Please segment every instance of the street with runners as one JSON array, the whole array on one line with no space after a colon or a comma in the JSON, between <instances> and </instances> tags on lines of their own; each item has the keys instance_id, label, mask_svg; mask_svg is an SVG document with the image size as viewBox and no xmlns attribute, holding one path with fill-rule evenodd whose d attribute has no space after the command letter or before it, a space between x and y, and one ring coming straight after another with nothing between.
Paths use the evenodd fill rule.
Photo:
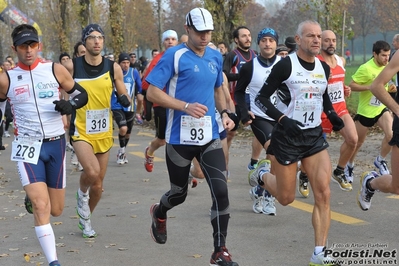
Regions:
<instances>
[{"instance_id":1,"label":"street with runners","mask_svg":"<svg viewBox=\"0 0 399 266\"><path fill-rule=\"evenodd\" d=\"M58 256L64 266L87 265L125 265L146 266L151 265L184 266L188 265L197 266L209 265L209 260L213 250L209 244L212 240L209 212L211 201L206 181L199 178L197 187L189 189L186 201L180 206L168 212L167 231L168 240L163 246L154 242L150 234L152 220L148 210L170 186L164 159L164 147L158 151L154 160L156 167L151 174L144 169L144 150L155 135L151 128L134 125L132 136L126 151L129 160L129 164L119 165L113 160L109 160L102 198L91 222L97 234L97 238L83 238L79 226L79 217L76 212L76 191L80 174L73 165L67 164L67 181L65 207L62 216L50 218L56 237ZM251 138L238 135L234 140L230 152L229 169L231 173L228 181L231 214L228 237L228 250L234 261L243 266L260 265L276 266L287 265L309 265L309 252L313 247L311 214L313 206L313 194L309 193L309 198L304 198L297 192L295 200L290 206L283 207L276 201L277 216L255 214L250 207L253 202L249 195L247 160L251 153ZM330 181L332 220L326 249L341 252L348 250L379 250L390 251L398 248L396 230L399 197L390 194L374 193L371 209L366 212L361 210L357 204L357 199L361 174L366 171L376 171L373 162L384 134L372 132L369 136L357 155L354 175L353 190L349 192L341 190L334 181ZM12 137L3 139L6 149L0 156L0 226L1 230L0 265L46 265L46 260L38 243L32 224L32 216L26 212L24 204L25 193L21 188L15 165L10 159ZM329 150L332 165L336 165L342 139L332 136L328 136ZM114 145L111 151L111 156L118 154L117 130L114 130ZM67 160L71 152L67 151ZM348 261L352 258L344 258Z\"/></svg>"}]
</instances>

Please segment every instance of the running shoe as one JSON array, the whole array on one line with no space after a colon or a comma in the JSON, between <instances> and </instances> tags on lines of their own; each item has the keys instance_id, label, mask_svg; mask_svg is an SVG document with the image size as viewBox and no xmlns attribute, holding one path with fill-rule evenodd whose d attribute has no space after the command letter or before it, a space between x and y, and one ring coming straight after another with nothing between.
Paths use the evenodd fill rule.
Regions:
<instances>
[{"instance_id":1,"label":"running shoe","mask_svg":"<svg viewBox=\"0 0 399 266\"><path fill-rule=\"evenodd\" d=\"M352 185L348 182L346 178L345 173L338 173L335 169L332 174L332 180L338 184L341 190L346 191L352 191Z\"/></svg>"},{"instance_id":2,"label":"running shoe","mask_svg":"<svg viewBox=\"0 0 399 266\"><path fill-rule=\"evenodd\" d=\"M253 201L253 211L256 213L262 213L262 211L264 203L264 197L262 196L258 196L256 192L258 188L257 186L253 187L249 190L250 197Z\"/></svg>"},{"instance_id":3,"label":"running shoe","mask_svg":"<svg viewBox=\"0 0 399 266\"><path fill-rule=\"evenodd\" d=\"M78 214L80 218L82 218L86 220L90 218L91 214L89 204L89 195L79 195L79 192L76 192L77 203L77 207L76 209Z\"/></svg>"},{"instance_id":4,"label":"running shoe","mask_svg":"<svg viewBox=\"0 0 399 266\"><path fill-rule=\"evenodd\" d=\"M78 165L79 161L78 163L78 159L75 152L74 151L73 149L71 155L70 159L70 163L73 165Z\"/></svg>"},{"instance_id":5,"label":"running shoe","mask_svg":"<svg viewBox=\"0 0 399 266\"><path fill-rule=\"evenodd\" d=\"M248 177L249 184L253 187L258 185L262 185L261 186L264 184L260 175L262 173L269 173L270 171L270 161L266 159L259 161L257 167L249 172Z\"/></svg>"},{"instance_id":6,"label":"running shoe","mask_svg":"<svg viewBox=\"0 0 399 266\"><path fill-rule=\"evenodd\" d=\"M61 264L57 261L59 260L56 260L52 262L48 265L51 266L61 266Z\"/></svg>"},{"instance_id":7,"label":"running shoe","mask_svg":"<svg viewBox=\"0 0 399 266\"><path fill-rule=\"evenodd\" d=\"M143 120L140 114L136 114L135 118L136 116L136 120L137 124L142 125L143 124Z\"/></svg>"},{"instance_id":8,"label":"running shoe","mask_svg":"<svg viewBox=\"0 0 399 266\"><path fill-rule=\"evenodd\" d=\"M354 179L354 175L353 170L354 172L354 167L351 167L347 165L346 166L344 171L346 179L350 184L352 184Z\"/></svg>"},{"instance_id":9,"label":"running shoe","mask_svg":"<svg viewBox=\"0 0 399 266\"><path fill-rule=\"evenodd\" d=\"M304 198L308 198L309 196L310 190L308 178L306 174L299 170L297 173L297 181L298 187L297 187L299 194L303 196Z\"/></svg>"},{"instance_id":10,"label":"running shoe","mask_svg":"<svg viewBox=\"0 0 399 266\"><path fill-rule=\"evenodd\" d=\"M10 135L8 131L5 131L3 135L5 136L3 137L10 138Z\"/></svg>"},{"instance_id":11,"label":"running shoe","mask_svg":"<svg viewBox=\"0 0 399 266\"><path fill-rule=\"evenodd\" d=\"M263 204L262 209L262 213L267 215L274 216L276 215L275 199L276 198L270 195L271 196L264 196Z\"/></svg>"},{"instance_id":12,"label":"running shoe","mask_svg":"<svg viewBox=\"0 0 399 266\"><path fill-rule=\"evenodd\" d=\"M126 163L126 154L124 153L118 152L117 157L117 159L116 163L120 165L122 165Z\"/></svg>"},{"instance_id":13,"label":"running shoe","mask_svg":"<svg viewBox=\"0 0 399 266\"><path fill-rule=\"evenodd\" d=\"M257 166L257 164L251 165L251 164L250 162L247 166L247 170L249 171L254 170Z\"/></svg>"},{"instance_id":14,"label":"running shoe","mask_svg":"<svg viewBox=\"0 0 399 266\"><path fill-rule=\"evenodd\" d=\"M359 206L363 211L367 211L370 207L372 198L375 192L374 191L370 191L366 186L367 183L370 179L370 181L375 178L379 176L378 175L375 171L370 171L372 172L364 172L361 177L360 182L360 188L358 192L357 202Z\"/></svg>"},{"instance_id":15,"label":"running shoe","mask_svg":"<svg viewBox=\"0 0 399 266\"><path fill-rule=\"evenodd\" d=\"M6 150L5 146L3 145L1 145L0 148L0 150Z\"/></svg>"},{"instance_id":16,"label":"running shoe","mask_svg":"<svg viewBox=\"0 0 399 266\"><path fill-rule=\"evenodd\" d=\"M81 172L82 170L83 172L83 167L80 162L78 162L77 169L77 170Z\"/></svg>"},{"instance_id":17,"label":"running shoe","mask_svg":"<svg viewBox=\"0 0 399 266\"><path fill-rule=\"evenodd\" d=\"M379 161L377 157L374 162L374 164L378 169L380 174L383 175L389 175L390 173L389 169L388 168L387 162L388 161L382 160Z\"/></svg>"},{"instance_id":18,"label":"running shoe","mask_svg":"<svg viewBox=\"0 0 399 266\"><path fill-rule=\"evenodd\" d=\"M232 261L232 257L229 253L226 247L221 247L219 252L214 252L211 257L210 262L210 266L239 266L238 263Z\"/></svg>"},{"instance_id":19,"label":"running shoe","mask_svg":"<svg viewBox=\"0 0 399 266\"><path fill-rule=\"evenodd\" d=\"M84 238L94 238L98 235L97 234L92 228L91 225L91 221L92 220L88 219L79 218L79 222L78 226L81 231L82 229L83 237Z\"/></svg>"},{"instance_id":20,"label":"running shoe","mask_svg":"<svg viewBox=\"0 0 399 266\"><path fill-rule=\"evenodd\" d=\"M156 203L151 206L150 210L150 214L152 219L151 228L150 232L153 239L156 243L161 244L165 244L167 240L166 220L167 219L160 219L156 217L155 217L154 213L156 209L159 205L159 203Z\"/></svg>"},{"instance_id":21,"label":"running shoe","mask_svg":"<svg viewBox=\"0 0 399 266\"><path fill-rule=\"evenodd\" d=\"M25 209L26 209L28 213L33 214L33 208L32 203L27 195L26 194L24 201Z\"/></svg>"},{"instance_id":22,"label":"running shoe","mask_svg":"<svg viewBox=\"0 0 399 266\"><path fill-rule=\"evenodd\" d=\"M73 146L68 142L66 145L66 150L69 151L74 151Z\"/></svg>"},{"instance_id":23,"label":"running shoe","mask_svg":"<svg viewBox=\"0 0 399 266\"><path fill-rule=\"evenodd\" d=\"M153 168L154 156L152 156L148 155L149 146L148 148L147 146L144 153L145 159L144 165L147 172L152 172L153 170Z\"/></svg>"},{"instance_id":24,"label":"running shoe","mask_svg":"<svg viewBox=\"0 0 399 266\"><path fill-rule=\"evenodd\" d=\"M195 177L191 174L191 171L189 174L188 182L189 186L191 183L191 188L195 188L198 184L198 182Z\"/></svg>"},{"instance_id":25,"label":"running shoe","mask_svg":"<svg viewBox=\"0 0 399 266\"><path fill-rule=\"evenodd\" d=\"M317 255L313 253L311 258L310 261L309 266L338 266L340 265L336 264L334 259L329 256L325 256L325 247L322 252L318 253Z\"/></svg>"}]
</instances>

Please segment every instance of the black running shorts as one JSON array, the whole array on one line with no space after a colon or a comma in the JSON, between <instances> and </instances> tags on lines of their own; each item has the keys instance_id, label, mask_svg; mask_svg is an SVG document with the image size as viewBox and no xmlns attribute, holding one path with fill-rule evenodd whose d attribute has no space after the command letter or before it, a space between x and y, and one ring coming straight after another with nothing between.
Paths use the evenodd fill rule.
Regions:
<instances>
[{"instance_id":1,"label":"black running shorts","mask_svg":"<svg viewBox=\"0 0 399 266\"><path fill-rule=\"evenodd\" d=\"M299 161L303 158L309 157L329 147L327 142L323 136L323 131L321 125L315 128L307 129L302 130L302 134L292 137L287 136L283 127L283 126L277 123L273 130L271 138L271 142L268 148L267 153L268 154L274 155L278 162L283 165L288 165Z\"/></svg>"}]
</instances>

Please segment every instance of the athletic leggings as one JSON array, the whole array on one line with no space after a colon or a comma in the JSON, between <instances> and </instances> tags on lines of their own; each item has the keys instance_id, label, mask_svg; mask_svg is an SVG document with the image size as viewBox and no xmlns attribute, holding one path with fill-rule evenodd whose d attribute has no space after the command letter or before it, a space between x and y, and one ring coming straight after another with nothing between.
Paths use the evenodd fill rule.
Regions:
<instances>
[{"instance_id":1,"label":"athletic leggings","mask_svg":"<svg viewBox=\"0 0 399 266\"><path fill-rule=\"evenodd\" d=\"M169 174L171 189L163 195L160 201L160 206L157 210L157 218L166 218L166 212L176 206L184 202L187 195L189 173L192 159L196 157L200 164L202 170L204 174L210 190L213 203L211 209L211 223L213 228L214 248L225 246L225 239L227 234L227 230L229 218L229 203L226 176L226 168L225 159L221 144L220 139L216 139L203 146L183 145L176 145L166 144L166 161Z\"/></svg>"}]
</instances>

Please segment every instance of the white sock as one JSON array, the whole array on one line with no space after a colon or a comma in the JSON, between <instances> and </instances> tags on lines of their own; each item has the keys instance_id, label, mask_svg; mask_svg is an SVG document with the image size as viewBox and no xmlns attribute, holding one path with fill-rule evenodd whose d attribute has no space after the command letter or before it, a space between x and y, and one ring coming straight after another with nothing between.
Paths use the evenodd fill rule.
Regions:
<instances>
[{"instance_id":1,"label":"white sock","mask_svg":"<svg viewBox=\"0 0 399 266\"><path fill-rule=\"evenodd\" d=\"M35 230L36 234L48 263L52 262L56 260L57 260L56 246L54 232L51 225L50 224L46 224L46 225L39 226L35 226Z\"/></svg>"},{"instance_id":2,"label":"white sock","mask_svg":"<svg viewBox=\"0 0 399 266\"><path fill-rule=\"evenodd\" d=\"M314 253L316 255L323 251L324 247L325 246L315 246Z\"/></svg>"},{"instance_id":3,"label":"white sock","mask_svg":"<svg viewBox=\"0 0 399 266\"><path fill-rule=\"evenodd\" d=\"M87 192L82 192L80 188L79 187L78 192L79 196L88 196L89 194L89 190L85 191Z\"/></svg>"},{"instance_id":4,"label":"white sock","mask_svg":"<svg viewBox=\"0 0 399 266\"><path fill-rule=\"evenodd\" d=\"M384 158L380 155L378 155L377 160L378 162L382 162L380 161L385 160L385 158Z\"/></svg>"},{"instance_id":5,"label":"white sock","mask_svg":"<svg viewBox=\"0 0 399 266\"><path fill-rule=\"evenodd\" d=\"M353 168L354 167L354 163L352 162L353 163L349 162L348 161L347 166Z\"/></svg>"}]
</instances>

